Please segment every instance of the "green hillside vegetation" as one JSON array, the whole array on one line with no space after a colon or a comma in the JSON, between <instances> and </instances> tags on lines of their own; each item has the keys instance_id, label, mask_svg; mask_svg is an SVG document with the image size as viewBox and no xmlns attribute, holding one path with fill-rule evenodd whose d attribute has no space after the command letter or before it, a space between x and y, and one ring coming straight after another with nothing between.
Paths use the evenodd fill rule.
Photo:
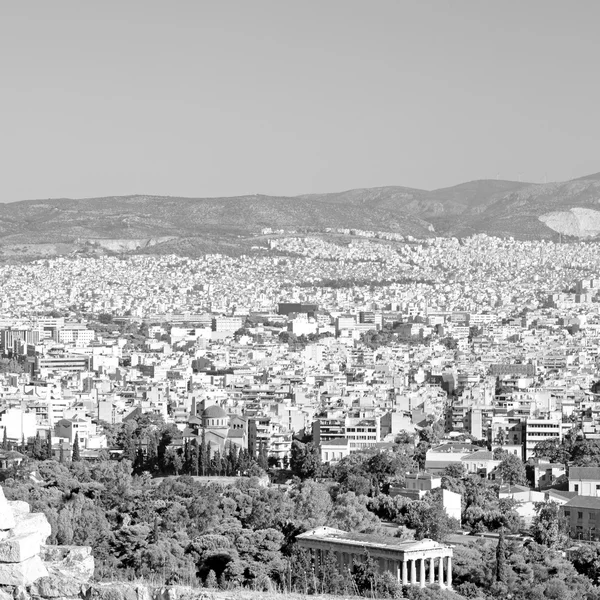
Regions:
<instances>
[{"instance_id":1,"label":"green hillside vegetation","mask_svg":"<svg viewBox=\"0 0 600 600\"><path fill-rule=\"evenodd\" d=\"M512 533L524 534L511 500L498 500L498 485L449 467L443 480L443 488L463 494L462 527L474 533L495 532L501 539L455 536L459 523L448 517L442 508L439 488L418 501L388 495L390 485L402 485L405 473L422 464L426 451L436 440L436 429L424 428L415 444L408 434L399 436L391 453L356 452L334 466L322 465L313 443L294 442L289 468L290 485L266 487L261 477L267 465L260 455L257 462L237 452L220 457L220 465L202 458L204 450L182 449L176 458L166 445L171 430L158 419L143 419L110 429L111 443L123 448L123 458L89 463L79 459L69 463L43 460L46 449L41 443L25 450L31 457L6 475L3 485L7 499L30 502L32 511L45 513L52 527L51 544L91 545L96 562L96 578L101 581L150 581L154 583L255 590L391 598L478 598L551 599L600 598L597 566L600 562L600 551L592 546L564 555L569 543L556 504L540 504L528 541L516 541ZM313 576L311 557L295 544L297 534L322 525L353 531L411 539L427 538L454 543L453 592L400 586L389 574L380 575L369 560L349 573L340 573L333 560L323 576ZM525 470L505 456L501 467L507 480L524 481ZM209 483L191 476L199 472L222 476L219 483ZM138 451L141 439L150 440L146 455ZM225 486L226 474L236 474Z\"/></svg>"}]
</instances>

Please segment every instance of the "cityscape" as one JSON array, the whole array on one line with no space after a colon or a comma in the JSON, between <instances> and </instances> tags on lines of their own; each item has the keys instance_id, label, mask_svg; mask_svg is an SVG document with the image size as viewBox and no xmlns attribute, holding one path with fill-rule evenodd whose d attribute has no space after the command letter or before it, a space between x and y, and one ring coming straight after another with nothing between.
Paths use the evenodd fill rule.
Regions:
<instances>
[{"instance_id":1,"label":"cityscape","mask_svg":"<svg viewBox=\"0 0 600 600\"><path fill-rule=\"evenodd\" d=\"M0 382L0 462L4 475L5 506L18 515L24 500L43 518L43 542L89 545L87 577L118 569L124 579L161 573L162 583L184 583L229 589L236 586L317 593L366 594L373 586L382 597L433 592L474 597L526 590L525 582L511 580L517 558L536 565L535 553L549 548L571 570L578 590L593 593L592 566L600 533L600 400L598 350L600 343L600 244L592 241L523 241L480 234L465 238L415 238L363 230L330 229L312 234L264 230L253 254L234 257L212 253L199 258L90 252L0 265ZM234 538L225 515L195 517L187 494L196 501L238 504ZM273 539L249 542L273 554L268 564L242 550L242 534ZM44 480L49 487L80 498L81 506L31 493ZM145 551L110 559L125 535L138 537ZM476 581L472 553L496 553L488 575ZM173 531L175 505L186 512L184 531ZM278 503L276 515L258 517L264 503ZM250 501L249 516L241 517L240 493ZM149 499L144 511L135 506L140 493ZM342 581L344 569L352 570L351 583ZM148 554L160 537L161 552ZM171 507L164 494L179 498ZM552 591L562 586L550 577Z\"/></svg>"},{"instance_id":2,"label":"cityscape","mask_svg":"<svg viewBox=\"0 0 600 600\"><path fill-rule=\"evenodd\" d=\"M0 183L0 600L600 600L600 121L599 2L435 0L225 0L102 0L31 0L0 3L1 94Z\"/></svg>"}]
</instances>

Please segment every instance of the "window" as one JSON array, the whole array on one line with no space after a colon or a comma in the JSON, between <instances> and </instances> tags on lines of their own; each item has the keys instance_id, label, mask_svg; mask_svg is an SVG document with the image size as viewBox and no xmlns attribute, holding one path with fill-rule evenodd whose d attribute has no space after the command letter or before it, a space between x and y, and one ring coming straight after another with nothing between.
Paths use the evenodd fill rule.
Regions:
<instances>
[{"instance_id":1,"label":"window","mask_svg":"<svg viewBox=\"0 0 600 600\"><path fill-rule=\"evenodd\" d=\"M577 492L579 491L579 486L580 485L576 484L574 486L574 491Z\"/></svg>"},{"instance_id":2,"label":"window","mask_svg":"<svg viewBox=\"0 0 600 600\"><path fill-rule=\"evenodd\" d=\"M583 519L583 512L578 512L578 519Z\"/></svg>"},{"instance_id":3,"label":"window","mask_svg":"<svg viewBox=\"0 0 600 600\"><path fill-rule=\"evenodd\" d=\"M596 513L592 512L590 512L589 515L589 520L596 520Z\"/></svg>"},{"instance_id":4,"label":"window","mask_svg":"<svg viewBox=\"0 0 600 600\"><path fill-rule=\"evenodd\" d=\"M564 513L565 517L570 517L570 512L569 510L565 510Z\"/></svg>"}]
</instances>

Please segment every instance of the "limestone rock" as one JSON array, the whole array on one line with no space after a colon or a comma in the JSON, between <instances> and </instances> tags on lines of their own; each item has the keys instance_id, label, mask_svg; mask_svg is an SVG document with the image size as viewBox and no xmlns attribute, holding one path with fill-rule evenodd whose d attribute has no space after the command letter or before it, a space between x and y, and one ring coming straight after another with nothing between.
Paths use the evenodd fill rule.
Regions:
<instances>
[{"instance_id":1,"label":"limestone rock","mask_svg":"<svg viewBox=\"0 0 600 600\"><path fill-rule=\"evenodd\" d=\"M39 579L31 586L30 591L35 596L39 596L43 598L62 598L66 596L78 597L80 594L87 589L87 585L79 580L60 573L51 573Z\"/></svg>"},{"instance_id":2,"label":"limestone rock","mask_svg":"<svg viewBox=\"0 0 600 600\"><path fill-rule=\"evenodd\" d=\"M0 530L7 530L15 528L15 519L12 508L10 506L4 495L2 488L0 486Z\"/></svg>"},{"instance_id":3,"label":"limestone rock","mask_svg":"<svg viewBox=\"0 0 600 600\"><path fill-rule=\"evenodd\" d=\"M16 513L15 518L16 523L13 528L13 535L17 536L30 534L34 534L38 536L40 543L44 543L51 534L51 527L46 517L43 513Z\"/></svg>"},{"instance_id":4,"label":"limestone rock","mask_svg":"<svg viewBox=\"0 0 600 600\"><path fill-rule=\"evenodd\" d=\"M18 563L0 563L0 585L15 586L28 586L40 578L48 575L48 572L39 556L35 556Z\"/></svg>"},{"instance_id":5,"label":"limestone rock","mask_svg":"<svg viewBox=\"0 0 600 600\"><path fill-rule=\"evenodd\" d=\"M91 547L87 546L63 545L42 545L40 549L40 555L44 561L53 561L53 562L66 560L70 562L82 561L91 556Z\"/></svg>"},{"instance_id":6,"label":"limestone rock","mask_svg":"<svg viewBox=\"0 0 600 600\"><path fill-rule=\"evenodd\" d=\"M31 600L31 596L30 595L25 587L26 586L17 586L14 591L13 594L13 599L16 600Z\"/></svg>"},{"instance_id":7,"label":"limestone rock","mask_svg":"<svg viewBox=\"0 0 600 600\"><path fill-rule=\"evenodd\" d=\"M186 586L176 585L156 588L152 591L152 596L153 600L206 600L214 598L212 594L194 589L194 590Z\"/></svg>"},{"instance_id":8,"label":"limestone rock","mask_svg":"<svg viewBox=\"0 0 600 600\"><path fill-rule=\"evenodd\" d=\"M93 585L87 592L85 596L85 600L138 600L137 585L128 583L99 583Z\"/></svg>"},{"instance_id":9,"label":"limestone rock","mask_svg":"<svg viewBox=\"0 0 600 600\"><path fill-rule=\"evenodd\" d=\"M23 501L8 501L9 506L12 508L14 514L22 514L31 512L30 506L27 502Z\"/></svg>"},{"instance_id":10,"label":"limestone rock","mask_svg":"<svg viewBox=\"0 0 600 600\"><path fill-rule=\"evenodd\" d=\"M0 543L0 563L19 563L40 553L40 540L38 535L34 534L27 534L25 535L11 537Z\"/></svg>"},{"instance_id":11,"label":"limestone rock","mask_svg":"<svg viewBox=\"0 0 600 600\"><path fill-rule=\"evenodd\" d=\"M66 546L42 546L40 555L47 567L50 575L62 578L69 578L82 584L87 584L93 577L95 565L90 547Z\"/></svg>"}]
</instances>

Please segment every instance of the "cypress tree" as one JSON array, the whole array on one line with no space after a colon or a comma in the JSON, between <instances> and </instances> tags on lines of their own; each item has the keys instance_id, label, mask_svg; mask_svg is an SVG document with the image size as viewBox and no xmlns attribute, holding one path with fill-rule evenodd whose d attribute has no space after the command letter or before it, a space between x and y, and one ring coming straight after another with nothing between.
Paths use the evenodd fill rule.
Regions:
<instances>
[{"instance_id":1,"label":"cypress tree","mask_svg":"<svg viewBox=\"0 0 600 600\"><path fill-rule=\"evenodd\" d=\"M218 447L214 454L213 461L213 472L218 476L222 475L221 474L221 468L222 466L220 453Z\"/></svg>"},{"instance_id":2,"label":"cypress tree","mask_svg":"<svg viewBox=\"0 0 600 600\"><path fill-rule=\"evenodd\" d=\"M193 469L193 474L198 477L200 470L200 450L197 443L195 443L193 449L192 455Z\"/></svg>"},{"instance_id":3,"label":"cypress tree","mask_svg":"<svg viewBox=\"0 0 600 600\"><path fill-rule=\"evenodd\" d=\"M257 461L259 466L266 471L268 468L268 460L266 444L261 440L259 446Z\"/></svg>"},{"instance_id":4,"label":"cypress tree","mask_svg":"<svg viewBox=\"0 0 600 600\"><path fill-rule=\"evenodd\" d=\"M496 581L503 583L506 583L507 579L506 552L506 543L504 535L504 531L503 527L500 531L498 542L496 550Z\"/></svg>"},{"instance_id":5,"label":"cypress tree","mask_svg":"<svg viewBox=\"0 0 600 600\"><path fill-rule=\"evenodd\" d=\"M154 471L157 467L158 451L158 443L154 433L150 435L150 436L147 442L147 455L145 468L150 471Z\"/></svg>"},{"instance_id":6,"label":"cypress tree","mask_svg":"<svg viewBox=\"0 0 600 600\"><path fill-rule=\"evenodd\" d=\"M236 475L237 473L238 463L237 448L231 441L229 445L228 464L228 470L227 475Z\"/></svg>"},{"instance_id":7,"label":"cypress tree","mask_svg":"<svg viewBox=\"0 0 600 600\"><path fill-rule=\"evenodd\" d=\"M8 444L7 431L7 427L4 427L3 438L2 445L2 449L4 450L8 450Z\"/></svg>"},{"instance_id":8,"label":"cypress tree","mask_svg":"<svg viewBox=\"0 0 600 600\"><path fill-rule=\"evenodd\" d=\"M209 462L209 456L207 455L210 450L206 443L205 435L205 431L203 428L202 432L201 443L201 462L202 476L205 476L207 473L207 469Z\"/></svg>"},{"instance_id":9,"label":"cypress tree","mask_svg":"<svg viewBox=\"0 0 600 600\"><path fill-rule=\"evenodd\" d=\"M48 435L45 440L43 447L44 460L49 460L53 459L52 442L51 437L49 431Z\"/></svg>"},{"instance_id":10,"label":"cypress tree","mask_svg":"<svg viewBox=\"0 0 600 600\"><path fill-rule=\"evenodd\" d=\"M209 441L206 446L205 461L205 466L202 467L204 468L205 467L207 472L206 474L210 475L212 474L211 469L212 465L212 461L211 457L212 453L211 446L211 442Z\"/></svg>"},{"instance_id":11,"label":"cypress tree","mask_svg":"<svg viewBox=\"0 0 600 600\"><path fill-rule=\"evenodd\" d=\"M214 589L218 587L218 583L215 571L211 569L208 574L204 583L205 587L208 588Z\"/></svg>"},{"instance_id":12,"label":"cypress tree","mask_svg":"<svg viewBox=\"0 0 600 600\"><path fill-rule=\"evenodd\" d=\"M43 450L42 445L42 441L40 436L39 429L36 433L36 434L33 447L33 451L32 451L34 459L39 460L43 459L42 452Z\"/></svg>"},{"instance_id":13,"label":"cypress tree","mask_svg":"<svg viewBox=\"0 0 600 600\"><path fill-rule=\"evenodd\" d=\"M76 433L72 449L72 460L73 462L77 462L81 460L78 436Z\"/></svg>"},{"instance_id":14,"label":"cypress tree","mask_svg":"<svg viewBox=\"0 0 600 600\"><path fill-rule=\"evenodd\" d=\"M59 463L63 463L65 462L64 447L62 443L60 444Z\"/></svg>"},{"instance_id":15,"label":"cypress tree","mask_svg":"<svg viewBox=\"0 0 600 600\"><path fill-rule=\"evenodd\" d=\"M190 446L189 442L186 438L184 441L183 455L184 453L183 464L183 471L186 475L191 473Z\"/></svg>"}]
</instances>

